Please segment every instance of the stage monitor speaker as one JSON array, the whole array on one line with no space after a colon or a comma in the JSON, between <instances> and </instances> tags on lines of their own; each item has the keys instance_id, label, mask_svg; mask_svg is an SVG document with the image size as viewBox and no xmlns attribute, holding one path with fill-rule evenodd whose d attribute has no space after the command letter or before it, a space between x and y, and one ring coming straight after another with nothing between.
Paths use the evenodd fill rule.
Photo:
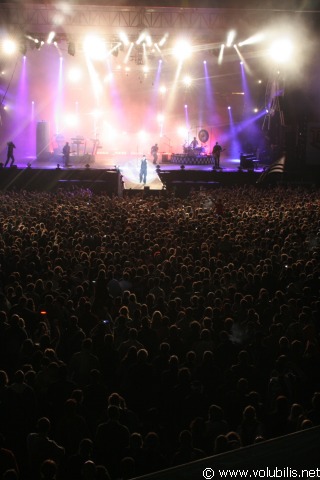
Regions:
<instances>
[{"instance_id":1,"label":"stage monitor speaker","mask_svg":"<svg viewBox=\"0 0 320 480\"><path fill-rule=\"evenodd\" d=\"M254 169L255 163L256 161L257 163L257 159L255 155L255 154L241 154L240 159L240 167L246 169L250 169L248 170Z\"/></svg>"},{"instance_id":2,"label":"stage monitor speaker","mask_svg":"<svg viewBox=\"0 0 320 480\"><path fill-rule=\"evenodd\" d=\"M45 161L48 157L48 154L50 154L50 148L49 150L50 144L49 123L44 121L37 123L36 134L36 155L38 159L45 159Z\"/></svg>"}]
</instances>

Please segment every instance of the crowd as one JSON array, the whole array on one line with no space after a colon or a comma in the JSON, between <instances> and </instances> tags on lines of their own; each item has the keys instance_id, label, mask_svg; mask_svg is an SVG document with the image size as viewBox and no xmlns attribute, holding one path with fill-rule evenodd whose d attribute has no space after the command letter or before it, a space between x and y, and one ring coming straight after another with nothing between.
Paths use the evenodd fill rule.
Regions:
<instances>
[{"instance_id":1,"label":"crowd","mask_svg":"<svg viewBox=\"0 0 320 480\"><path fill-rule=\"evenodd\" d=\"M319 318L320 191L311 187L222 187L209 191L192 192L182 199L170 194L113 198L84 191L46 193L13 191L0 193L0 474L3 479L126 479L235 449L320 424L320 377Z\"/></svg>"}]
</instances>

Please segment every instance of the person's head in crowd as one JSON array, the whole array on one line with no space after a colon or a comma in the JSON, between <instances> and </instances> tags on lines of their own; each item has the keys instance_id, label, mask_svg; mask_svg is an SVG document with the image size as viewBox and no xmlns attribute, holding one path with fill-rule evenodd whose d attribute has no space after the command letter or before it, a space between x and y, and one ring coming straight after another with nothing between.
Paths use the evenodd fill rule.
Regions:
<instances>
[{"instance_id":1,"label":"person's head in crowd","mask_svg":"<svg viewBox=\"0 0 320 480\"><path fill-rule=\"evenodd\" d=\"M110 404L107 409L107 415L109 420L115 422L119 421L120 415L119 407L115 405L111 404Z\"/></svg>"},{"instance_id":2,"label":"person's head in crowd","mask_svg":"<svg viewBox=\"0 0 320 480\"><path fill-rule=\"evenodd\" d=\"M216 455L224 453L229 451L230 449L228 439L226 435L222 435L222 434L216 437L214 444L214 455Z\"/></svg>"},{"instance_id":3,"label":"person's head in crowd","mask_svg":"<svg viewBox=\"0 0 320 480\"><path fill-rule=\"evenodd\" d=\"M137 362L141 364L147 363L149 355L147 350L142 348L138 350L137 355Z\"/></svg>"},{"instance_id":4,"label":"person's head in crowd","mask_svg":"<svg viewBox=\"0 0 320 480\"><path fill-rule=\"evenodd\" d=\"M160 446L160 440L158 434L155 432L148 432L144 438L143 443L143 448L147 450L157 450Z\"/></svg>"},{"instance_id":5,"label":"person's head in crowd","mask_svg":"<svg viewBox=\"0 0 320 480\"><path fill-rule=\"evenodd\" d=\"M58 470L57 465L54 460L50 459L46 459L41 465L40 470L40 475L42 480L55 480L57 477Z\"/></svg>"},{"instance_id":6,"label":"person's head in crowd","mask_svg":"<svg viewBox=\"0 0 320 480\"><path fill-rule=\"evenodd\" d=\"M8 385L9 381L9 379L6 371L2 370L0 370L0 390L4 388Z\"/></svg>"},{"instance_id":7,"label":"person's head in crowd","mask_svg":"<svg viewBox=\"0 0 320 480\"><path fill-rule=\"evenodd\" d=\"M17 480L19 479L19 475L17 471L14 469L7 469L3 474L1 478L3 480Z\"/></svg>"},{"instance_id":8,"label":"person's head in crowd","mask_svg":"<svg viewBox=\"0 0 320 480\"><path fill-rule=\"evenodd\" d=\"M242 447L242 444L240 436L237 432L233 431L231 431L227 433L226 436L228 442L229 450L233 450L238 449Z\"/></svg>"},{"instance_id":9,"label":"person's head in crowd","mask_svg":"<svg viewBox=\"0 0 320 480\"><path fill-rule=\"evenodd\" d=\"M91 457L93 453L93 446L94 448L93 441L89 438L83 438L80 442L78 452L79 450L79 455L83 458L87 458L87 459L91 458Z\"/></svg>"},{"instance_id":10,"label":"person's head in crowd","mask_svg":"<svg viewBox=\"0 0 320 480\"><path fill-rule=\"evenodd\" d=\"M78 388L72 391L70 398L71 399L75 400L78 406L82 404L83 400L83 390Z\"/></svg>"},{"instance_id":11,"label":"person's head in crowd","mask_svg":"<svg viewBox=\"0 0 320 480\"><path fill-rule=\"evenodd\" d=\"M113 405L117 407L122 409L126 408L126 406L125 399L116 392L114 392L108 396L108 405Z\"/></svg>"},{"instance_id":12,"label":"person's head in crowd","mask_svg":"<svg viewBox=\"0 0 320 480\"><path fill-rule=\"evenodd\" d=\"M209 407L208 415L209 419L211 422L215 422L220 421L224 419L224 414L223 410L220 406L213 404Z\"/></svg>"},{"instance_id":13,"label":"person's head in crowd","mask_svg":"<svg viewBox=\"0 0 320 480\"><path fill-rule=\"evenodd\" d=\"M96 480L96 466L95 462L91 460L87 460L82 466L81 471L81 480Z\"/></svg>"},{"instance_id":14,"label":"person's head in crowd","mask_svg":"<svg viewBox=\"0 0 320 480\"><path fill-rule=\"evenodd\" d=\"M21 370L17 370L14 374L13 378L13 382L17 384L23 384L25 379L25 375L23 371Z\"/></svg>"},{"instance_id":15,"label":"person's head in crowd","mask_svg":"<svg viewBox=\"0 0 320 480\"><path fill-rule=\"evenodd\" d=\"M143 439L141 434L137 432L133 432L130 436L130 448L133 450L141 449L143 445Z\"/></svg>"},{"instance_id":16,"label":"person's head in crowd","mask_svg":"<svg viewBox=\"0 0 320 480\"><path fill-rule=\"evenodd\" d=\"M50 420L46 417L41 417L37 422L37 430L39 434L44 436L48 436L49 433L51 428L51 424Z\"/></svg>"},{"instance_id":17,"label":"person's head in crowd","mask_svg":"<svg viewBox=\"0 0 320 480\"><path fill-rule=\"evenodd\" d=\"M135 465L135 460L131 457L124 457L121 461L121 466L122 480L128 480L135 477L136 466Z\"/></svg>"}]
</instances>

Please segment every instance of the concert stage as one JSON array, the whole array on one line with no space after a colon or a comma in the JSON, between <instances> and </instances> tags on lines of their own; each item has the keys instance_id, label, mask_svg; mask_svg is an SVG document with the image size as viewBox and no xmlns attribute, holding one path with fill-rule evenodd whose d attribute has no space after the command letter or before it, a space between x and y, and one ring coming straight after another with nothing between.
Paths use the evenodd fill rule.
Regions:
<instances>
[{"instance_id":1,"label":"concert stage","mask_svg":"<svg viewBox=\"0 0 320 480\"><path fill-rule=\"evenodd\" d=\"M219 186L244 185L251 185L256 183L262 172L253 170L245 171L229 171L221 169L218 170L205 168L189 169L188 168L170 169L160 167L158 170L158 175L163 186L168 190L180 191L182 193L187 192L191 189L197 190L204 189L215 188Z\"/></svg>"},{"instance_id":2,"label":"concert stage","mask_svg":"<svg viewBox=\"0 0 320 480\"><path fill-rule=\"evenodd\" d=\"M57 165L56 159L53 155L44 160L30 159L17 160L15 168L0 168L0 189L4 190L13 189L40 190L53 191L60 188L70 188L74 187L87 188L95 192L104 192L108 194L121 196L125 191L150 190L156 191L165 190L186 191L205 187L212 188L220 185L249 184L254 184L266 166L258 164L245 169L240 166L240 159L222 158L221 163L221 169L215 170L214 165L208 162L200 164L191 163L179 164L171 162L173 156L166 156L165 160L156 165L148 158L148 169L146 186L139 182L140 156L116 156L96 155L95 161L86 165L79 161L78 156L71 156L70 166Z\"/></svg>"},{"instance_id":3,"label":"concert stage","mask_svg":"<svg viewBox=\"0 0 320 480\"><path fill-rule=\"evenodd\" d=\"M29 166L25 168L12 167L0 169L0 190L6 191L11 190L44 191L54 191L77 188L88 189L93 192L98 193L105 193L110 196L122 196L123 190L122 176L120 171L114 168L96 169L87 168L81 169L42 168L33 168Z\"/></svg>"}]
</instances>

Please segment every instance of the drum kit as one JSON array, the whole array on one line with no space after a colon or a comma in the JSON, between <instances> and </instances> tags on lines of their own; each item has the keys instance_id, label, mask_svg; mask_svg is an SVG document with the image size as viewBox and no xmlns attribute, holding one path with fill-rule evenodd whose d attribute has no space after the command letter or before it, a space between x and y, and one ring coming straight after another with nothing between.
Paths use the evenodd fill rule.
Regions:
<instances>
[{"instance_id":1,"label":"drum kit","mask_svg":"<svg viewBox=\"0 0 320 480\"><path fill-rule=\"evenodd\" d=\"M204 145L199 147L195 147L193 148L192 146L184 144L183 147L183 152L185 155L192 156L206 155L207 153L207 145Z\"/></svg>"},{"instance_id":2,"label":"drum kit","mask_svg":"<svg viewBox=\"0 0 320 480\"><path fill-rule=\"evenodd\" d=\"M198 137L202 144L201 146L193 146L193 142L192 141L189 145L186 141L185 144L181 147L183 147L183 154L190 156L204 156L208 154L208 147L206 143L208 141L209 137L209 133L205 129L201 129L198 134Z\"/></svg>"}]
</instances>

